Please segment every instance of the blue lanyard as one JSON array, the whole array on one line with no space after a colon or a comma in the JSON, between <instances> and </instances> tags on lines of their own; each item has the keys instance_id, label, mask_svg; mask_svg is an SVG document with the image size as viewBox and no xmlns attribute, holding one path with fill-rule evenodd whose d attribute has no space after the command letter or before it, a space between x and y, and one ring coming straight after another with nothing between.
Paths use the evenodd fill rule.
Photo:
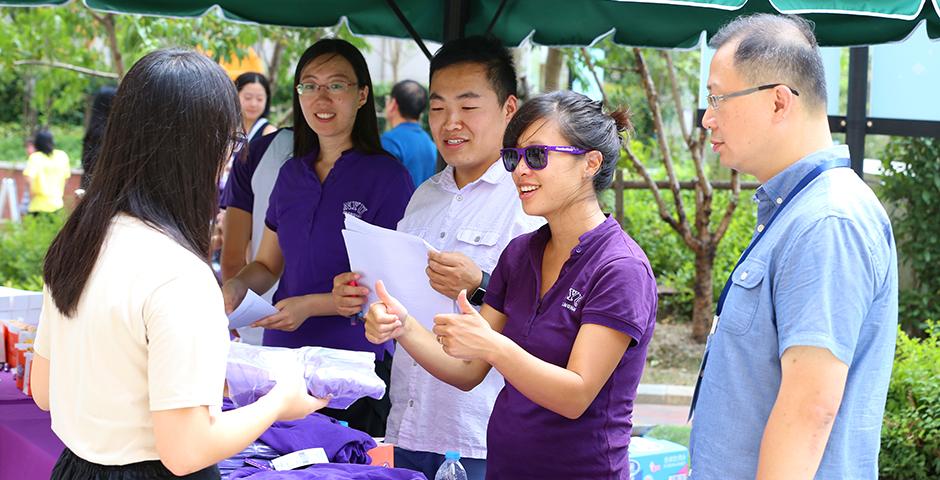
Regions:
<instances>
[{"instance_id":1,"label":"blue lanyard","mask_svg":"<svg viewBox=\"0 0 940 480\"><path fill-rule=\"evenodd\" d=\"M821 174L826 171L835 168L839 168L850 167L850 159L840 158L827 161L819 165L806 175L799 182L778 207L769 220L755 238L751 242L739 259L724 286L718 301L716 312L716 316L720 316L724 302L732 284L732 278L735 270L746 260L753 249L769 229L771 225L778 216L784 209L804 188Z\"/></svg>"},{"instance_id":2,"label":"blue lanyard","mask_svg":"<svg viewBox=\"0 0 940 480\"><path fill-rule=\"evenodd\" d=\"M751 252L767 231L773 222L783 210L803 189L825 171L835 168L850 167L850 159L840 158L827 161L819 165L806 175L799 182L778 207L764 227L751 242L739 259L724 286L717 305L715 318L712 322L718 322L727 295L730 289L734 272L748 257ZM705 367L710 351L706 350L703 357L699 372L690 407L689 420L692 418L699 394Z\"/></svg>"}]
</instances>

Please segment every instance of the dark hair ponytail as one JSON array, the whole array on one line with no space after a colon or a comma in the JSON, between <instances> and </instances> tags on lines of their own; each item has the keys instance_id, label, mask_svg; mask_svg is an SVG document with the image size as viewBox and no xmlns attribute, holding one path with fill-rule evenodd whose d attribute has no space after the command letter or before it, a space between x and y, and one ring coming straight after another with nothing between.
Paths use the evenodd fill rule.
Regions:
<instances>
[{"instance_id":1,"label":"dark hair ponytail","mask_svg":"<svg viewBox=\"0 0 940 480\"><path fill-rule=\"evenodd\" d=\"M93 176L85 196L50 246L44 262L43 277L58 309L68 317L74 314L114 217L122 211L161 231L207 263L211 224L217 209L217 179L237 128L241 122L234 84L219 66L203 55L189 50L168 49L155 51L143 57L127 73L116 94Z\"/></svg>"}]
</instances>

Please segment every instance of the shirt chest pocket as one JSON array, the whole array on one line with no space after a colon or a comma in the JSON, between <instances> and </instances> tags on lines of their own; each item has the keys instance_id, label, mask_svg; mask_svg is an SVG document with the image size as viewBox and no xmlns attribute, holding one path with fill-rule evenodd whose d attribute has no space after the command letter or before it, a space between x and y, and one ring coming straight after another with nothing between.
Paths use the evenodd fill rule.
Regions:
<instances>
[{"instance_id":1,"label":"shirt chest pocket","mask_svg":"<svg viewBox=\"0 0 940 480\"><path fill-rule=\"evenodd\" d=\"M491 273L498 259L501 252L495 248L500 237L499 232L479 229L477 228L462 228L457 230L455 237L457 241L457 249L466 254L477 263L480 268L487 272Z\"/></svg>"},{"instance_id":2,"label":"shirt chest pocket","mask_svg":"<svg viewBox=\"0 0 940 480\"><path fill-rule=\"evenodd\" d=\"M761 302L766 265L762 260L756 258L747 260L735 269L731 278L732 284L729 289L719 320L719 329L735 335L742 335L750 329Z\"/></svg>"}]
</instances>

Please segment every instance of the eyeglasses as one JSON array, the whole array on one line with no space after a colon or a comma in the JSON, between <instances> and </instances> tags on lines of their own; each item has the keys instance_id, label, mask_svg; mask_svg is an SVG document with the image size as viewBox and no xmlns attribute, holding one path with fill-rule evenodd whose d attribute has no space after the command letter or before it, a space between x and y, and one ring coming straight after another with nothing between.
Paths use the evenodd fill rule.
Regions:
<instances>
[{"instance_id":1,"label":"eyeglasses","mask_svg":"<svg viewBox=\"0 0 940 480\"><path fill-rule=\"evenodd\" d=\"M513 172L516 168L522 158L531 170L540 170L546 168L548 161L548 151L555 151L577 155L585 154L590 150L587 150L571 146L532 145L522 148L505 148L501 149L502 160L506 171Z\"/></svg>"},{"instance_id":2,"label":"eyeglasses","mask_svg":"<svg viewBox=\"0 0 940 480\"><path fill-rule=\"evenodd\" d=\"M759 91L771 89L782 85L789 89L794 95L799 96L798 91L782 83L776 83L772 84L768 84L750 88L722 95L710 95L706 97L709 106L714 110L718 110L721 101L731 98L749 95Z\"/></svg>"},{"instance_id":3,"label":"eyeglasses","mask_svg":"<svg viewBox=\"0 0 940 480\"><path fill-rule=\"evenodd\" d=\"M248 142L248 138L246 134L242 132L238 132L233 135L231 141L231 147L233 155L237 154L245 147Z\"/></svg>"},{"instance_id":4,"label":"eyeglasses","mask_svg":"<svg viewBox=\"0 0 940 480\"><path fill-rule=\"evenodd\" d=\"M320 85L314 82L304 83L300 83L296 85L296 91L299 96L311 95L315 94L318 89L324 89L330 95L340 95L346 92L353 85L358 86L358 83L339 81L334 81L327 84Z\"/></svg>"}]
</instances>

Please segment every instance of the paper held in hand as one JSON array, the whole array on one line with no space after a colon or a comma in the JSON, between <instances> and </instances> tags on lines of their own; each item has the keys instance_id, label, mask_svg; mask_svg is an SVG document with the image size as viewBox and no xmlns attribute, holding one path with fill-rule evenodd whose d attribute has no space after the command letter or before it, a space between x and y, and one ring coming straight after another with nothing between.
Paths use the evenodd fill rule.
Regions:
<instances>
[{"instance_id":1,"label":"paper held in hand","mask_svg":"<svg viewBox=\"0 0 940 480\"><path fill-rule=\"evenodd\" d=\"M249 289L244 298L237 308L232 312L228 316L230 322L229 327L231 329L246 327L257 321L274 314L278 311L275 307L251 290Z\"/></svg>"},{"instance_id":2,"label":"paper held in hand","mask_svg":"<svg viewBox=\"0 0 940 480\"><path fill-rule=\"evenodd\" d=\"M358 283L370 289L366 308L378 300L375 290L375 282L382 279L390 294L398 299L408 310L409 314L430 330L433 325L433 319L436 314L458 312L456 302L434 290L430 285L426 272L429 251L438 252L435 248L422 239L413 235L375 226L346 213L343 234L352 271L363 275Z\"/></svg>"}]
</instances>

